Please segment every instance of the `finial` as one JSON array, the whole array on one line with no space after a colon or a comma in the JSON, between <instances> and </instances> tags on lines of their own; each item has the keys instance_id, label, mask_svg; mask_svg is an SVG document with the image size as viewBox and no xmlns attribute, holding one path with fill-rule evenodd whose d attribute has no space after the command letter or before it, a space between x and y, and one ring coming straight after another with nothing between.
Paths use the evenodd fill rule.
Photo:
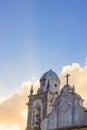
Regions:
<instances>
[{"instance_id":1,"label":"finial","mask_svg":"<svg viewBox=\"0 0 87 130\"><path fill-rule=\"evenodd\" d=\"M75 86L73 84L73 92L75 92Z\"/></svg>"},{"instance_id":2,"label":"finial","mask_svg":"<svg viewBox=\"0 0 87 130\"><path fill-rule=\"evenodd\" d=\"M33 85L31 85L30 95L34 94L33 93Z\"/></svg>"},{"instance_id":3,"label":"finial","mask_svg":"<svg viewBox=\"0 0 87 130\"><path fill-rule=\"evenodd\" d=\"M66 84L68 85L69 76L71 75L68 74L64 77L66 77Z\"/></svg>"}]
</instances>

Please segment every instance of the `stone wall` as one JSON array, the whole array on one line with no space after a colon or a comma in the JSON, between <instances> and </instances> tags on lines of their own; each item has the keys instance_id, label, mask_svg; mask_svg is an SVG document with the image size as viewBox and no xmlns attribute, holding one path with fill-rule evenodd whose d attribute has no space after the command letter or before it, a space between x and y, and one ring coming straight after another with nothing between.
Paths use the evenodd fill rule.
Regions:
<instances>
[{"instance_id":1,"label":"stone wall","mask_svg":"<svg viewBox=\"0 0 87 130\"><path fill-rule=\"evenodd\" d=\"M87 130L87 126L83 126L85 127L78 127L74 128L76 127L72 128L68 128L56 129L54 130Z\"/></svg>"},{"instance_id":2,"label":"stone wall","mask_svg":"<svg viewBox=\"0 0 87 130\"><path fill-rule=\"evenodd\" d=\"M56 129L50 129L53 130L87 130L87 126L83 126L85 127L72 128L68 128ZM35 129L32 130L41 130L37 128Z\"/></svg>"}]
</instances>

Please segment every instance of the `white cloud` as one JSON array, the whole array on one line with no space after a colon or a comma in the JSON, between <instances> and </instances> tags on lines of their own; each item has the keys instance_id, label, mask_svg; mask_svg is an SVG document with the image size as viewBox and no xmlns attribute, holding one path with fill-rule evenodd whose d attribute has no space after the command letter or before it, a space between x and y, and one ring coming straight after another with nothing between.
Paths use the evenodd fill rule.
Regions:
<instances>
[{"instance_id":1,"label":"white cloud","mask_svg":"<svg viewBox=\"0 0 87 130\"><path fill-rule=\"evenodd\" d=\"M29 81L25 81L27 82L22 83L21 87L21 91L13 93L13 94L7 97L4 97L0 98L0 129L7 130L24 130L26 128L27 116L27 106L26 104L28 101L29 100L28 97L30 90L32 81L31 83L30 79ZM39 82L37 79L34 84L34 93L35 93L38 87L39 83Z\"/></svg>"},{"instance_id":2,"label":"white cloud","mask_svg":"<svg viewBox=\"0 0 87 130\"><path fill-rule=\"evenodd\" d=\"M35 80L33 84L31 83L33 82L29 80L30 81L24 81L26 82L22 83L22 90L24 94L24 92L29 95L31 87L31 86L32 84L33 85L34 93L35 94L36 93L39 86L39 80Z\"/></svg>"},{"instance_id":3,"label":"white cloud","mask_svg":"<svg viewBox=\"0 0 87 130\"><path fill-rule=\"evenodd\" d=\"M0 125L0 130L20 130L20 127L16 125L10 126L4 125Z\"/></svg>"}]
</instances>

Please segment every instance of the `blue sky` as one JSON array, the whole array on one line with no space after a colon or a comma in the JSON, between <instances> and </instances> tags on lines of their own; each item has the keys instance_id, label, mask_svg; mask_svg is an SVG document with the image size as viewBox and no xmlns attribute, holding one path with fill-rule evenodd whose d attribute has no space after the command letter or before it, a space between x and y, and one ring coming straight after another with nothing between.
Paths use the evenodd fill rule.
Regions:
<instances>
[{"instance_id":1,"label":"blue sky","mask_svg":"<svg viewBox=\"0 0 87 130\"><path fill-rule=\"evenodd\" d=\"M85 64L85 59L87 55L87 1L85 0L13 0L15 1L9 0L2 0L4 1L0 1L0 90L5 92L4 93L3 95L5 95L12 92L17 90L23 82L30 79L35 76L35 77L40 78L42 74L46 71L50 69L53 69L56 73L60 73L62 69L62 67L66 65L70 65L75 62L79 63L82 66L86 65Z\"/></svg>"}]
</instances>

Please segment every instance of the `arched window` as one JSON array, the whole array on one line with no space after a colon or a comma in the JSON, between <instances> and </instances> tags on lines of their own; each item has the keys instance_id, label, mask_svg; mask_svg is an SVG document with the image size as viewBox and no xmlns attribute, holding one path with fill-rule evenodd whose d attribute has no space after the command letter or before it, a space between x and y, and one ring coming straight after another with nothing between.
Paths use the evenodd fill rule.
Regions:
<instances>
[{"instance_id":1,"label":"arched window","mask_svg":"<svg viewBox=\"0 0 87 130\"><path fill-rule=\"evenodd\" d=\"M34 112L35 116L34 114L34 122L39 128L39 126L41 122L41 109L38 103L35 107Z\"/></svg>"}]
</instances>

